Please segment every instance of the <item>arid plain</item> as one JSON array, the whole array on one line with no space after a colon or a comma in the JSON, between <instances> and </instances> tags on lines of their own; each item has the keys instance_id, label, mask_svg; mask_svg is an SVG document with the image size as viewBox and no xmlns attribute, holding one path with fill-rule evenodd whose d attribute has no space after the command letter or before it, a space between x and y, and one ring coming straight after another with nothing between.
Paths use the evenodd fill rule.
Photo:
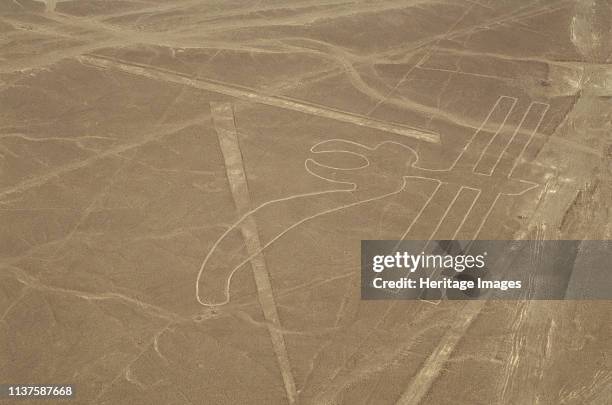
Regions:
<instances>
[{"instance_id":1,"label":"arid plain","mask_svg":"<svg viewBox=\"0 0 612 405\"><path fill-rule=\"evenodd\" d=\"M537 246L546 239L612 239L612 2L599 0L340 1L170 0L1 0L0 11L0 384L74 384L77 393L69 404L470 404L607 404L612 396L610 301L364 301L360 299L360 241L364 239L525 239Z\"/></svg>"}]
</instances>

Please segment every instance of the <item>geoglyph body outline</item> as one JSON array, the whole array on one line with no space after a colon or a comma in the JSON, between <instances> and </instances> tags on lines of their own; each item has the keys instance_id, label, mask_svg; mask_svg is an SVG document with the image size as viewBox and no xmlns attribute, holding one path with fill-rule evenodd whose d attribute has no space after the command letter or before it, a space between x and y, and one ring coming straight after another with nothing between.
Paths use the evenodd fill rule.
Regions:
<instances>
[{"instance_id":1,"label":"geoglyph body outline","mask_svg":"<svg viewBox=\"0 0 612 405\"><path fill-rule=\"evenodd\" d=\"M505 176L508 180L521 183L525 186L521 191L514 193L506 193L498 192L485 214L473 238L477 238L501 195L510 195L519 196L538 187L538 183L516 179L510 179L524 153L530 144L550 106L548 103L531 102L502 151L497 155L495 163L488 172L482 173L476 171L487 151L506 124L508 118L517 104L518 98L503 95L498 97L481 124L449 167L445 169L429 169L418 166L419 156L411 147L395 141L386 141L371 147L353 141L337 138L320 141L310 148L310 153L348 153L363 159L365 163L360 166L349 168L335 167L319 163L308 157L304 162L304 168L310 174L328 182L349 185L345 188L298 194L268 201L246 212L217 239L205 257L199 269L195 282L196 298L201 305L208 307L222 306L230 302L231 281L236 272L288 232L306 222L318 217L360 205L390 197L403 191L406 187L408 179L422 179L437 182L437 186L418 212L399 240L404 240L444 184L449 184L437 178L436 174L455 170L458 164L472 145L476 137L490 120L492 114L504 99L511 100L512 103L503 120L481 151L477 160L470 170L476 176L492 177L501 160L515 140L516 136L535 105L545 106L529 137L514 160L512 168ZM354 182L337 180L315 173L309 165L315 164L319 168L347 172L364 169L370 166L371 162L366 153L375 151L384 145L396 145L407 150L413 157L410 168L431 176L409 174L403 175L400 187L392 192L327 209L299 220L283 230L265 244L256 252L251 254L231 270L226 280L224 292L225 300L218 302L207 302L201 298L199 284L208 262L219 245L229 233L236 229L246 220L260 210L270 205L297 199L339 193L352 193L360 187ZM451 239L456 237L484 190L462 184L454 197L450 200L427 242L431 241L450 211L454 203L464 190L476 190L476 195ZM365 151L361 153L350 150L334 149L318 150L318 146L335 142L345 144Z\"/></svg>"}]
</instances>

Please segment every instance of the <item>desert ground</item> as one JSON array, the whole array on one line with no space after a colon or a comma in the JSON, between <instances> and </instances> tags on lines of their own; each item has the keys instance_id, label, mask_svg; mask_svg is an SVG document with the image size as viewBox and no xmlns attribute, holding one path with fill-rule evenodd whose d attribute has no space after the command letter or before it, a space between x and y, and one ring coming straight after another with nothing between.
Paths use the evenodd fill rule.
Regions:
<instances>
[{"instance_id":1,"label":"desert ground","mask_svg":"<svg viewBox=\"0 0 612 405\"><path fill-rule=\"evenodd\" d=\"M263 404L357 405L362 404L510 404L609 404L612 393L610 300L552 301L486 301L362 300L360 296L360 240L455 239L531 240L535 246L550 239L612 240L612 2L604 0L379 0L45 0L1 0L0 15L0 384L73 384L77 393L67 404Z\"/></svg>"}]
</instances>

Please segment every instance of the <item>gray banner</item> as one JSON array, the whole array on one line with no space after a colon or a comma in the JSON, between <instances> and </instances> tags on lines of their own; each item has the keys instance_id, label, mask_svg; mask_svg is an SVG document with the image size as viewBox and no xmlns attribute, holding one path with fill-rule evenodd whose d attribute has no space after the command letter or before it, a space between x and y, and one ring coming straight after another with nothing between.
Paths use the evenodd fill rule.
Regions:
<instances>
[{"instance_id":1,"label":"gray banner","mask_svg":"<svg viewBox=\"0 0 612 405\"><path fill-rule=\"evenodd\" d=\"M436 300L496 299L509 300L522 299L545 300L587 300L612 299L612 279L610 271L612 264L612 241L577 240L533 241L361 241L361 299L413 299Z\"/></svg>"}]
</instances>

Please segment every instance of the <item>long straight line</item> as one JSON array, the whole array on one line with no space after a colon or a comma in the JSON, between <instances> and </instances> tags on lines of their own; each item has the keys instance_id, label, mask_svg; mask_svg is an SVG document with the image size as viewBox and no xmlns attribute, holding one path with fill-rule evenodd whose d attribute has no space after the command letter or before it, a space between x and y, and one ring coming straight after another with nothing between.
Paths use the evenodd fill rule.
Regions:
<instances>
[{"instance_id":1,"label":"long straight line","mask_svg":"<svg viewBox=\"0 0 612 405\"><path fill-rule=\"evenodd\" d=\"M251 102L258 103L299 112L307 114L370 128L412 138L431 143L441 143L439 134L425 131L397 123L384 121L357 114L331 108L285 97L264 94L254 89L204 78L197 78L177 72L150 66L98 56L87 55L78 57L81 62L100 68L114 68L128 73L146 77L156 80L186 85L196 88L226 95Z\"/></svg>"},{"instance_id":2,"label":"long straight line","mask_svg":"<svg viewBox=\"0 0 612 405\"><path fill-rule=\"evenodd\" d=\"M447 362L457 345L461 340L472 323L484 306L487 301L468 301L458 313L454 323L449 327L447 332L442 338L435 349L429 356L417 374L413 379L413 381L402 394L396 405L415 405L420 404L438 376L441 368Z\"/></svg>"},{"instance_id":3,"label":"long straight line","mask_svg":"<svg viewBox=\"0 0 612 405\"><path fill-rule=\"evenodd\" d=\"M262 249L257 227L255 220L251 216L241 224L240 229L244 239L248 254L252 257L250 261L257 289L258 297L276 356L289 402L292 405L296 400L297 393L280 321L270 279ZM214 125L217 132L226 167L226 171L233 199L239 216L249 211L251 203L241 151L235 126L233 109L231 103L211 103L211 109Z\"/></svg>"}]
</instances>

